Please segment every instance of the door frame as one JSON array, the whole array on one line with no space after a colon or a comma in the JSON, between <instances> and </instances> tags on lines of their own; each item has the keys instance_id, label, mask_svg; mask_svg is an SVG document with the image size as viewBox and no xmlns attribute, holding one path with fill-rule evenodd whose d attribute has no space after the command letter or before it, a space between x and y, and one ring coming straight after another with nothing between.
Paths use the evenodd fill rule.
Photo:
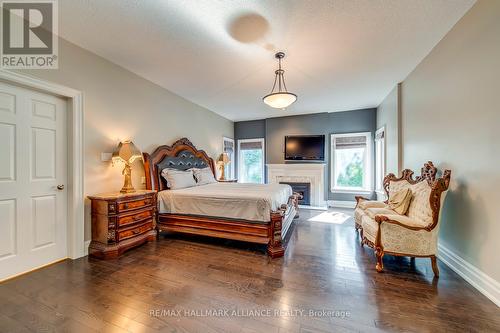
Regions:
<instances>
[{"instance_id":1,"label":"door frame","mask_svg":"<svg viewBox=\"0 0 500 333\"><path fill-rule=\"evenodd\" d=\"M67 213L67 252L69 258L74 259L85 256L84 227L84 161L83 157L84 147L84 126L83 103L83 96L82 92L68 87L43 80L28 75L0 69L0 81L10 84L34 90L68 99L67 117L68 159L68 186L66 186L68 192Z\"/></svg>"}]
</instances>

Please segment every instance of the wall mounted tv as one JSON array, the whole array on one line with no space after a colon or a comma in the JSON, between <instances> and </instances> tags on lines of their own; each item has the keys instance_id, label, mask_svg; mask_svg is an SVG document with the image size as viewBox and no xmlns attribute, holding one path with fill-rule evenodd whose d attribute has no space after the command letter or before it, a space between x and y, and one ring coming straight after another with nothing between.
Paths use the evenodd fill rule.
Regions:
<instances>
[{"instance_id":1,"label":"wall mounted tv","mask_svg":"<svg viewBox=\"0 0 500 333\"><path fill-rule=\"evenodd\" d=\"M305 135L303 136L285 136L285 160L290 161L324 161L325 149L325 135Z\"/></svg>"}]
</instances>

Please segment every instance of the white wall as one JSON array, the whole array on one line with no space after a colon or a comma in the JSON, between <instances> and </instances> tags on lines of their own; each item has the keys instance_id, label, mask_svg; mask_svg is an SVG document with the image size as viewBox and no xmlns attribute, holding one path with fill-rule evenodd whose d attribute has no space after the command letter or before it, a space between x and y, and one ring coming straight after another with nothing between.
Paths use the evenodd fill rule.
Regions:
<instances>
[{"instance_id":1,"label":"white wall","mask_svg":"<svg viewBox=\"0 0 500 333\"><path fill-rule=\"evenodd\" d=\"M400 162L400 143L399 122L400 118L399 113L399 89L400 85L397 85L389 94L377 108L377 130L385 125L386 143L386 174L391 173L398 175L401 169Z\"/></svg>"},{"instance_id":2,"label":"white wall","mask_svg":"<svg viewBox=\"0 0 500 333\"><path fill-rule=\"evenodd\" d=\"M234 130L232 122L134 74L115 64L60 38L59 47L59 70L41 70L19 71L82 91L84 95L85 189L86 195L119 190L123 184L122 166L112 167L110 162L100 162L100 152L111 152L121 139L131 139L142 151L151 152L157 145L173 143L177 138L188 137L198 148L205 149L210 156L214 158L222 151L222 136L233 137ZM144 174L142 163L135 162L133 168L133 181L136 188L143 187L139 181ZM85 239L90 239L90 209L88 201L86 205Z\"/></svg>"},{"instance_id":3,"label":"white wall","mask_svg":"<svg viewBox=\"0 0 500 333\"><path fill-rule=\"evenodd\" d=\"M498 256L500 252L500 222L499 218L500 184L500 0L480 0L470 10L402 83L402 109L403 167L418 170L424 161L433 160L441 169L448 168L452 170L451 192L448 196L443 211L444 218L440 232L440 242L461 257L494 279L500 282L500 266Z\"/></svg>"}]
</instances>

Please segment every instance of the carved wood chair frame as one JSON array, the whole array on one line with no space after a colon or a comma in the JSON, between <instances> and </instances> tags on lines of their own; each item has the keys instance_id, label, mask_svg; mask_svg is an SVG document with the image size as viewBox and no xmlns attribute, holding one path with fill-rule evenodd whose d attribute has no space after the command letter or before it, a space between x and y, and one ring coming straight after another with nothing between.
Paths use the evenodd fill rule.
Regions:
<instances>
[{"instance_id":1,"label":"carved wood chair frame","mask_svg":"<svg viewBox=\"0 0 500 333\"><path fill-rule=\"evenodd\" d=\"M451 170L446 169L441 177L436 179L438 171L433 162L429 161L421 168L421 175L413 178L414 172L409 169L403 170L400 178L391 173L384 177L383 185L388 199L389 197L390 182L406 181L412 185L424 181L428 183L431 188L431 192L429 198L429 202L432 212L432 220L428 225L420 227L406 225L398 221L390 220L387 216L381 215L376 215L375 220L378 225L377 235L374 243L367 239L363 234L362 226L356 223L355 229L360 231L361 241L361 245L367 245L375 250L377 259L376 270L380 273L383 269L383 259L384 254L388 254L396 256L405 256L413 258L418 257L427 257L431 259L432 267L435 276L439 277L439 272L437 264L436 255L424 256L419 256L409 253L388 252L384 250L381 239L381 223L387 223L394 224L413 231L425 231L430 232L438 225L441 205L441 194L449 188L451 174ZM368 199L360 196L356 196L357 206L361 202ZM386 199L385 203L389 202Z\"/></svg>"}]
</instances>

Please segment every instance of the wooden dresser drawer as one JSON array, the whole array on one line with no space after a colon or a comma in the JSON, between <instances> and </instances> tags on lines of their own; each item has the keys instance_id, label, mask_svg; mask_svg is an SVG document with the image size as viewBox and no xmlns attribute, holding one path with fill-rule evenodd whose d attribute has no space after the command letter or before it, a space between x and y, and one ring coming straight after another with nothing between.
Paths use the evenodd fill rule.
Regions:
<instances>
[{"instance_id":1,"label":"wooden dresser drawer","mask_svg":"<svg viewBox=\"0 0 500 333\"><path fill-rule=\"evenodd\" d=\"M151 230L153 230L153 221L152 219L147 222L142 224L137 225L137 226L119 231L117 235L117 242L122 241L129 238L134 237L147 232Z\"/></svg>"},{"instance_id":2,"label":"wooden dresser drawer","mask_svg":"<svg viewBox=\"0 0 500 333\"><path fill-rule=\"evenodd\" d=\"M134 212L133 214L127 215L122 215L118 216L117 223L119 228L143 221L147 219L149 219L153 217L153 209L149 209L139 212Z\"/></svg>"},{"instance_id":3,"label":"wooden dresser drawer","mask_svg":"<svg viewBox=\"0 0 500 333\"><path fill-rule=\"evenodd\" d=\"M100 258L115 258L125 251L129 249L149 241L154 241L156 238L156 211L157 207L156 203L157 195L155 191L147 190L140 190L130 193L108 193L90 196L91 204L92 230L92 240L89 246L89 255Z\"/></svg>"},{"instance_id":4,"label":"wooden dresser drawer","mask_svg":"<svg viewBox=\"0 0 500 333\"><path fill-rule=\"evenodd\" d=\"M117 213L127 212L128 211L132 210L139 209L151 206L154 202L154 199L151 197L145 197L147 198L142 198L138 200L129 201L123 202L118 202L117 205Z\"/></svg>"}]
</instances>

